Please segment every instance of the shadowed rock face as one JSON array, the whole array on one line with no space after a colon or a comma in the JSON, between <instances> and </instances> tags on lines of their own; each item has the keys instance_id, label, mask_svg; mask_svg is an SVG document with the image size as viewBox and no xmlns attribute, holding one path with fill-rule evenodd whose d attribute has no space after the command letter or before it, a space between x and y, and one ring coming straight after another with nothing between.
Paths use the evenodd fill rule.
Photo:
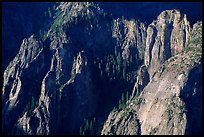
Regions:
<instances>
[{"instance_id":1,"label":"shadowed rock face","mask_svg":"<svg viewBox=\"0 0 204 137\"><path fill-rule=\"evenodd\" d=\"M42 42L39 41L33 36L23 41L21 48L18 54L8 67L4 73L3 98L3 125L5 133L9 133L9 128L13 127L10 133L15 134L56 134L63 133L76 134L77 129L85 118L92 115L95 110L97 97L98 93L94 90L89 61L91 56L97 52L97 51L92 51L95 53L88 53L88 49L91 47L95 50L101 45L93 45L95 44L91 38L93 36L81 37L77 40L77 36L72 36L72 33L80 33L85 36L85 33L92 32L96 33L99 29L91 30L90 25L96 27L96 24L91 24L94 22L88 22L86 18L92 18L93 16L102 16L101 10L96 10L93 4L89 3L61 3L58 8L63 18L59 21L64 21L63 23L59 22L55 22L57 26L53 26L49 31L46 41ZM78 26L71 22L79 19L85 19L79 23L85 23L79 27L81 27L80 31L72 30ZM62 24L69 23L73 26L69 28L65 31L61 30L66 28ZM105 35L108 31L105 27L105 23L101 22L102 29ZM74 42L80 41L81 38L83 45L78 45ZM105 45L102 38L98 43L104 44ZM111 32L106 36L111 38ZM76 49L75 45L80 47L82 49ZM25 107L30 102L32 106ZM68 17L65 12L70 12ZM96 20L100 19L98 17L94 19ZM91 6L93 6L93 10L91 10ZM70 33L70 37L66 35ZM67 127L62 126L67 124ZM12 114L14 117L10 118ZM31 102L31 96L33 100ZM84 15L82 16L82 11ZM93 33L89 35L94 35Z\"/></svg>"},{"instance_id":2,"label":"shadowed rock face","mask_svg":"<svg viewBox=\"0 0 204 137\"><path fill-rule=\"evenodd\" d=\"M127 107L117 110L112 111L103 127L102 134L129 134L133 135L148 134L188 134L201 133L200 120L200 114L195 119L190 113L196 114L201 111L201 100L200 96L202 87L200 82L201 64L201 45L200 41L202 34L201 27L202 23L195 24L191 32L190 27L185 15L176 10L170 10L162 12L155 21L146 28L145 24L135 20L115 19L108 15L95 4L87 2L76 3L70 2L61 2L52 17L54 19L47 33L40 37L33 35L23 40L20 50L16 56L6 69L3 76L2 101L2 121L3 133L8 134L78 134L80 127L86 118L93 117L97 110L103 111L107 110L100 110L98 102L110 101L111 97L107 96L102 98L103 91L99 85L100 77L96 76L95 59L102 58L107 55L114 54L114 50L118 49L122 61L127 61L135 62L138 60L144 60L144 64L136 67L138 70L134 69L130 72L136 74L136 82L132 94L131 99L127 101ZM198 98L200 99L194 104L187 100ZM108 78L103 84L110 84ZM198 126L191 126L194 120ZM113 89L112 94L119 93ZM121 82L118 86L125 84ZM192 107L198 104L198 107Z\"/></svg>"},{"instance_id":3,"label":"shadowed rock face","mask_svg":"<svg viewBox=\"0 0 204 137\"><path fill-rule=\"evenodd\" d=\"M161 67L157 71L151 80L138 97L136 96L130 100L126 103L126 107L122 110L115 111L111 112L106 122L103 127L102 134L117 134L119 130L125 134L132 134L123 131L132 130L137 131L138 128L142 128L140 134L145 135L157 134L161 135L192 134L202 134L201 124L202 88L201 80L202 66L201 62L202 50L202 22L200 22L195 24L192 30L189 35L189 42L185 45L187 45L183 52L176 54L178 55L173 56L163 63ZM133 121L125 118L130 116L129 112L136 114L135 120L138 119L139 123L134 125L134 128L130 127L129 128L123 123L120 122L126 119L127 124ZM119 128L114 126L120 124ZM125 117L120 117L125 113Z\"/></svg>"}]
</instances>

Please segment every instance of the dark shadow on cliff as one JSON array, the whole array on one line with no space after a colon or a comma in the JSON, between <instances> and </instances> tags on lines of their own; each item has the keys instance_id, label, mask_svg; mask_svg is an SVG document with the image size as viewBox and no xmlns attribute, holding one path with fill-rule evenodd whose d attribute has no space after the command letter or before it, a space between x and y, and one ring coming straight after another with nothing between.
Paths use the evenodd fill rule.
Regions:
<instances>
[{"instance_id":1,"label":"dark shadow on cliff","mask_svg":"<svg viewBox=\"0 0 204 137\"><path fill-rule=\"evenodd\" d=\"M187 111L187 121L185 133L187 135L200 135L203 133L202 130L202 91L202 64L199 64L199 65L191 70L188 77L189 78L186 83L186 85L181 93L181 97L184 101L186 105Z\"/></svg>"}]
</instances>

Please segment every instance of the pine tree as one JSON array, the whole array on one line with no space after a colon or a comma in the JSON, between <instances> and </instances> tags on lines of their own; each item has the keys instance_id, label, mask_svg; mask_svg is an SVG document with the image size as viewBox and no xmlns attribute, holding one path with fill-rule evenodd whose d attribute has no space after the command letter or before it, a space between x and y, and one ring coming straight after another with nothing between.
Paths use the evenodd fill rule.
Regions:
<instances>
[{"instance_id":1,"label":"pine tree","mask_svg":"<svg viewBox=\"0 0 204 137\"><path fill-rule=\"evenodd\" d=\"M83 130L82 135L85 135L85 132Z\"/></svg>"},{"instance_id":2,"label":"pine tree","mask_svg":"<svg viewBox=\"0 0 204 137\"><path fill-rule=\"evenodd\" d=\"M124 20L124 16L122 16L122 22Z\"/></svg>"},{"instance_id":3,"label":"pine tree","mask_svg":"<svg viewBox=\"0 0 204 137\"><path fill-rule=\"evenodd\" d=\"M115 66L113 64L113 76L115 73Z\"/></svg>"},{"instance_id":4,"label":"pine tree","mask_svg":"<svg viewBox=\"0 0 204 137\"><path fill-rule=\"evenodd\" d=\"M37 100L36 102L36 107L37 107L39 103L38 102Z\"/></svg>"},{"instance_id":5,"label":"pine tree","mask_svg":"<svg viewBox=\"0 0 204 137\"><path fill-rule=\"evenodd\" d=\"M122 63L122 59L120 53L118 53L117 59L117 63L119 67L119 70L120 68ZM120 72L120 70L118 71Z\"/></svg>"},{"instance_id":6,"label":"pine tree","mask_svg":"<svg viewBox=\"0 0 204 137\"><path fill-rule=\"evenodd\" d=\"M135 56L135 60L137 60L138 56L137 58L137 53Z\"/></svg>"},{"instance_id":7,"label":"pine tree","mask_svg":"<svg viewBox=\"0 0 204 137\"><path fill-rule=\"evenodd\" d=\"M50 7L48 7L48 14L51 19L52 15Z\"/></svg>"},{"instance_id":8,"label":"pine tree","mask_svg":"<svg viewBox=\"0 0 204 137\"><path fill-rule=\"evenodd\" d=\"M121 109L121 100L119 100L119 109Z\"/></svg>"},{"instance_id":9,"label":"pine tree","mask_svg":"<svg viewBox=\"0 0 204 137\"><path fill-rule=\"evenodd\" d=\"M89 127L89 123L88 120L85 120L85 126L84 124L83 132L86 132L87 131Z\"/></svg>"},{"instance_id":10,"label":"pine tree","mask_svg":"<svg viewBox=\"0 0 204 137\"><path fill-rule=\"evenodd\" d=\"M123 68L123 79L127 78L126 77L126 68Z\"/></svg>"},{"instance_id":11,"label":"pine tree","mask_svg":"<svg viewBox=\"0 0 204 137\"><path fill-rule=\"evenodd\" d=\"M130 56L130 64L132 64L132 63L133 59L132 61L132 56Z\"/></svg>"},{"instance_id":12,"label":"pine tree","mask_svg":"<svg viewBox=\"0 0 204 137\"><path fill-rule=\"evenodd\" d=\"M90 126L89 127L90 133L92 136L93 132L93 124L91 120L90 122Z\"/></svg>"},{"instance_id":13,"label":"pine tree","mask_svg":"<svg viewBox=\"0 0 204 137\"><path fill-rule=\"evenodd\" d=\"M117 64L121 65L121 58L120 51L117 56Z\"/></svg>"},{"instance_id":14,"label":"pine tree","mask_svg":"<svg viewBox=\"0 0 204 137\"><path fill-rule=\"evenodd\" d=\"M115 53L114 51L116 57L117 55L117 46L115 46Z\"/></svg>"},{"instance_id":15,"label":"pine tree","mask_svg":"<svg viewBox=\"0 0 204 137\"><path fill-rule=\"evenodd\" d=\"M126 95L126 103L129 99L129 95L127 90Z\"/></svg>"},{"instance_id":16,"label":"pine tree","mask_svg":"<svg viewBox=\"0 0 204 137\"><path fill-rule=\"evenodd\" d=\"M84 128L80 127L80 135L83 135L83 129Z\"/></svg>"},{"instance_id":17,"label":"pine tree","mask_svg":"<svg viewBox=\"0 0 204 137\"><path fill-rule=\"evenodd\" d=\"M99 69L101 69L101 66L100 61L98 65Z\"/></svg>"},{"instance_id":18,"label":"pine tree","mask_svg":"<svg viewBox=\"0 0 204 137\"><path fill-rule=\"evenodd\" d=\"M117 64L116 66L117 74L121 73L120 72L120 66Z\"/></svg>"},{"instance_id":19,"label":"pine tree","mask_svg":"<svg viewBox=\"0 0 204 137\"><path fill-rule=\"evenodd\" d=\"M101 69L100 75L102 79L103 77L103 71Z\"/></svg>"},{"instance_id":20,"label":"pine tree","mask_svg":"<svg viewBox=\"0 0 204 137\"><path fill-rule=\"evenodd\" d=\"M93 123L96 123L96 118L94 116L93 121Z\"/></svg>"},{"instance_id":21,"label":"pine tree","mask_svg":"<svg viewBox=\"0 0 204 137\"><path fill-rule=\"evenodd\" d=\"M109 70L109 66L107 62L106 64L106 71L108 74Z\"/></svg>"},{"instance_id":22,"label":"pine tree","mask_svg":"<svg viewBox=\"0 0 204 137\"><path fill-rule=\"evenodd\" d=\"M122 93L122 101L121 105L122 103L122 107L123 109L125 105L124 94L124 93Z\"/></svg>"}]
</instances>

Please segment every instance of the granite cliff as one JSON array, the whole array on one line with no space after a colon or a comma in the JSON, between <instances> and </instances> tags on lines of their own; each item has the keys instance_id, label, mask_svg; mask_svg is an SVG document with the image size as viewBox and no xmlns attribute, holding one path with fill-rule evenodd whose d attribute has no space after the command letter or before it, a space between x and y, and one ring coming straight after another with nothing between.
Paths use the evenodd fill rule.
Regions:
<instances>
[{"instance_id":1,"label":"granite cliff","mask_svg":"<svg viewBox=\"0 0 204 137\"><path fill-rule=\"evenodd\" d=\"M202 22L198 22L191 28L186 16L177 10L171 10L163 11L154 22L147 26L146 24L134 19L130 20L122 18L115 19L110 15L106 13L96 4L88 2L61 2L54 10L50 22L49 29L42 34L38 35L34 34L29 37L24 39L16 56L9 64L4 72L3 78L2 95L2 128L4 134L44 135L51 134L136 134L201 134L202 130L201 128L202 86L201 82L202 62ZM193 126L193 122L196 122L196 126ZM117 108L119 99L119 108Z\"/></svg>"}]
</instances>

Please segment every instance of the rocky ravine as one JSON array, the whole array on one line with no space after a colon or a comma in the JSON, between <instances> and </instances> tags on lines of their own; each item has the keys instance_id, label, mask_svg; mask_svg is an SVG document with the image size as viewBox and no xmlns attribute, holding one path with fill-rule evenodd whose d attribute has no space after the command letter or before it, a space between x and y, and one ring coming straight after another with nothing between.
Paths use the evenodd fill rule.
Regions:
<instances>
[{"instance_id":1,"label":"rocky ravine","mask_svg":"<svg viewBox=\"0 0 204 137\"><path fill-rule=\"evenodd\" d=\"M104 126L102 131L102 135L113 134L120 135L118 134L131 135L135 134L138 135L165 135L202 134L202 125L201 121L202 115L202 66L201 62L202 60L202 22L199 22L193 25L193 30L189 32L189 41L185 43L186 47L183 51L171 57L163 63L161 67L157 70L150 81L147 85L139 95L140 96L135 96L128 101L127 102L125 107L121 110L115 110L111 112ZM136 85L141 84L137 81ZM142 76L140 80L143 80ZM133 92L136 92L134 88Z\"/></svg>"},{"instance_id":2,"label":"rocky ravine","mask_svg":"<svg viewBox=\"0 0 204 137\"><path fill-rule=\"evenodd\" d=\"M109 112L108 108L113 106L120 95L122 86L127 85L133 90L131 98L127 103L126 109L118 110L111 112L106 123L103 128L102 134L189 134L196 132L199 127L199 117L192 117L191 112L196 115L200 109L199 100L193 104L186 97L191 99L200 98L201 84L199 79L195 79L197 75L201 77L201 64L199 64L201 56L201 45L200 41L201 33L200 27L202 23L194 25L192 32L185 15L176 10L163 11L158 17L156 21L147 28L145 24L136 20L114 19L93 3L85 2L61 2L57 8L53 17L53 21L48 32L39 37L34 35L29 38L25 38L22 43L19 52L4 72L2 95L2 126L4 134L79 134L79 130L85 119L93 117L97 113L104 115L95 116L98 119L104 119L105 115L105 111ZM156 107L159 108L158 113L164 116L154 115ZM192 126L192 121L198 122L198 127ZM164 126L168 126L169 131L163 130ZM174 64L180 64L184 67L178 67ZM107 107L102 104L105 99ZM187 91L188 87L195 88L191 90ZM195 85L191 85L191 81L195 81ZM182 115L171 116L178 113ZM180 120L181 126L176 120ZM131 84L136 81L135 86ZM103 107L106 111L99 109ZM155 122L152 122L156 119L160 119ZM152 103L154 99L157 103ZM199 108L191 107L195 105ZM178 106L177 110L174 105ZM140 63L144 60L144 64ZM112 86L113 88L107 89Z\"/></svg>"}]
</instances>

